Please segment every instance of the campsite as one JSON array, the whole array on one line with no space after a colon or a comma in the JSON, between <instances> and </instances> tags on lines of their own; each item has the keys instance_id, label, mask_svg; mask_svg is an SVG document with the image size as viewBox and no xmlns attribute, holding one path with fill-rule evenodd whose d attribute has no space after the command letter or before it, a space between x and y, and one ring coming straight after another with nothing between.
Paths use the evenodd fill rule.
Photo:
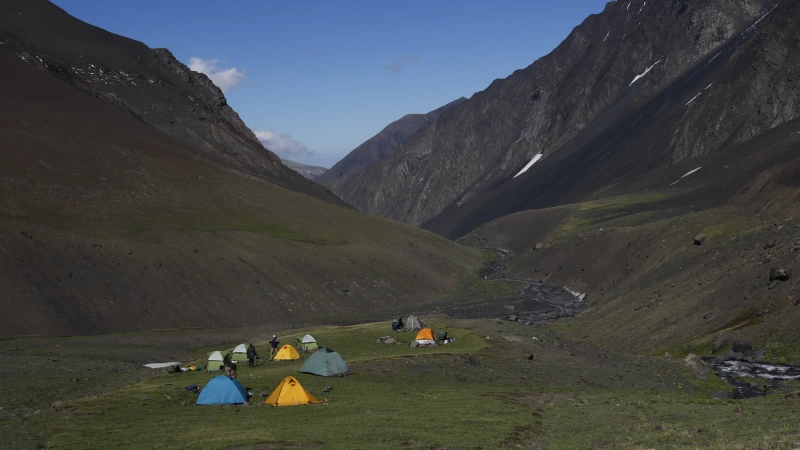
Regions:
<instances>
[{"instance_id":1,"label":"campsite","mask_svg":"<svg viewBox=\"0 0 800 450\"><path fill-rule=\"evenodd\" d=\"M109 337L81 338L72 349L68 341L47 338L0 341L2 352L23 358L19 370L41 373L54 355L71 355L75 366L58 362L64 373L46 372L34 378L18 372L7 379L14 395L1 403L2 432L16 447L93 448L131 441L136 448L373 448L376 429L385 448L519 448L585 448L617 445L654 446L661 442L680 442L699 448L751 448L754 443L770 442L773 448L784 448L792 437L783 433L795 426L798 403L775 396L749 400L744 407L736 400L712 400L708 393L726 387L717 381L698 379L680 363L653 357L637 357L611 353L562 336L549 325L498 324L493 320L458 320L435 316L427 325L436 330L447 330L455 342L435 347L409 347L417 332L399 332L400 344L377 344L376 337L386 333L389 322L290 329L278 334L285 343L311 333L323 349L330 347L343 357L353 374L342 377L327 377L299 372L312 353L298 360L279 362L259 361L253 370L239 364L239 382L253 394L248 404L196 405L199 395L184 388L196 383L201 389L220 373L203 371L175 373L123 364L114 350L122 349L142 360L172 355L189 341L208 343L189 351L186 356L202 362L212 351L232 350L243 337L188 329ZM293 377L321 403L283 408L262 404L287 376ZM261 330L260 338L253 341L263 357L271 330ZM231 344L213 344L213 339L231 339ZM171 350L160 344L173 342Z\"/></svg>"}]
</instances>

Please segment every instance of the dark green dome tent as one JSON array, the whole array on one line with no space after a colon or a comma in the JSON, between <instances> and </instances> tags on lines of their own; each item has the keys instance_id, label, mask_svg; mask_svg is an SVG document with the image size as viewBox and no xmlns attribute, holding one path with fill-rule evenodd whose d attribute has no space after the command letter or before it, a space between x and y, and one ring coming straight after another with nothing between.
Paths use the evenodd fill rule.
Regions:
<instances>
[{"instance_id":1,"label":"dark green dome tent","mask_svg":"<svg viewBox=\"0 0 800 450\"><path fill-rule=\"evenodd\" d=\"M339 354L331 349L327 348L320 348L309 357L300 369L300 373L305 373L328 377L335 376L344 376L351 373L349 366Z\"/></svg>"}]
</instances>

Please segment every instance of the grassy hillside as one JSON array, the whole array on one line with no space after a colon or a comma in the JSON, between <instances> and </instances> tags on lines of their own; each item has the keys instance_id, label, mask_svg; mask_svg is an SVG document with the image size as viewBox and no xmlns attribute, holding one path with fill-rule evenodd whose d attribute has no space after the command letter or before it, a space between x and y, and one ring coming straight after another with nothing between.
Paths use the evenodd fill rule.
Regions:
<instances>
[{"instance_id":1,"label":"grassy hillside","mask_svg":"<svg viewBox=\"0 0 800 450\"><path fill-rule=\"evenodd\" d=\"M587 294L584 313L555 325L567 335L620 351L660 355L667 351L681 357L690 352L709 354L715 340L722 335L750 339L765 350L767 359L784 362L800 362L800 348L793 343L799 337L793 324L800 319L799 287L795 276L784 282L769 280L770 268L780 266L791 269L796 265L797 233L800 229L799 220L763 220L737 209L726 206L693 213L691 207L638 212L641 206L651 200L646 197L628 197L616 201L584 204L517 214L500 219L477 230L462 241L473 245L495 246L512 250L516 255L508 270L514 276L547 280ZM548 224L533 235L517 232L533 224ZM703 232L709 240L701 246L694 245L693 237Z\"/></svg>"},{"instance_id":2,"label":"grassy hillside","mask_svg":"<svg viewBox=\"0 0 800 450\"><path fill-rule=\"evenodd\" d=\"M5 69L0 76L0 140L4 149L0 156L0 253L0 284L3 288L1 334L81 334L192 326L218 329L265 323L297 323L377 313L400 313L449 295L459 279L479 269L486 255L449 242L430 233L288 191L196 159L194 149L6 54L0 54Z\"/></svg>"}]
</instances>

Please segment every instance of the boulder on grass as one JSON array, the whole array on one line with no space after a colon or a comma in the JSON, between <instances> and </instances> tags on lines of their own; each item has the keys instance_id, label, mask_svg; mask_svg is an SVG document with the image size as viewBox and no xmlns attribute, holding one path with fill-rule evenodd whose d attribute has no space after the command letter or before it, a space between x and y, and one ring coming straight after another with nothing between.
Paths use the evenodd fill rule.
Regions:
<instances>
[{"instance_id":1,"label":"boulder on grass","mask_svg":"<svg viewBox=\"0 0 800 450\"><path fill-rule=\"evenodd\" d=\"M684 360L684 364L699 378L705 380L708 374L711 370L710 365L703 361L700 357L695 354L689 354Z\"/></svg>"},{"instance_id":2,"label":"boulder on grass","mask_svg":"<svg viewBox=\"0 0 800 450\"><path fill-rule=\"evenodd\" d=\"M699 246L704 244L707 240L708 239L706 235L702 233L701 233L694 237L694 245L695 245Z\"/></svg>"}]
</instances>

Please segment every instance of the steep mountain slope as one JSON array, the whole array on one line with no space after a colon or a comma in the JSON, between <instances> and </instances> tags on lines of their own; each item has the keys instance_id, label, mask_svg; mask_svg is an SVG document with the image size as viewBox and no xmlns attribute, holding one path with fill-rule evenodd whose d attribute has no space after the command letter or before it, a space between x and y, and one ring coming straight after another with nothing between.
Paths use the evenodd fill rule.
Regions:
<instances>
[{"instance_id":1,"label":"steep mountain slope","mask_svg":"<svg viewBox=\"0 0 800 450\"><path fill-rule=\"evenodd\" d=\"M409 137L425 126L437 119L442 113L463 103L467 99L462 97L426 114L409 114L390 124L374 136L363 143L351 152L320 177L316 181L326 186L339 196L346 196L348 192L339 187L345 185L347 180L361 172L365 167L374 162L382 160L389 153L399 146Z\"/></svg>"},{"instance_id":2,"label":"steep mountain slope","mask_svg":"<svg viewBox=\"0 0 800 450\"><path fill-rule=\"evenodd\" d=\"M281 164L278 157L265 149L226 101L222 92L203 74L191 71L166 49L151 49L139 42L113 34L80 21L46 0L11 0L0 3L0 48L78 88L119 108L196 149L196 157L210 160L230 169L264 180L282 187L339 204L338 199L322 187L315 185Z\"/></svg>"},{"instance_id":3,"label":"steep mountain slope","mask_svg":"<svg viewBox=\"0 0 800 450\"><path fill-rule=\"evenodd\" d=\"M621 1L609 3L602 14L588 17L552 54L492 85L412 137L383 161L372 166L350 182L344 199L362 210L419 225L424 224L447 236L456 237L490 219L522 209L578 201L619 180L744 141L798 115L795 85L797 70L796 35L798 2L712 0L703 2L661 2ZM517 174L539 153L542 159L513 181ZM476 198L500 186L506 189L488 197ZM549 178L541 183L530 181L547 173Z\"/></svg>"},{"instance_id":4,"label":"steep mountain slope","mask_svg":"<svg viewBox=\"0 0 800 450\"><path fill-rule=\"evenodd\" d=\"M281 162L291 169L295 171L305 177L311 180L315 180L327 170L323 167L315 166L311 166L303 164L288 160L281 160Z\"/></svg>"},{"instance_id":5,"label":"steep mountain slope","mask_svg":"<svg viewBox=\"0 0 800 450\"><path fill-rule=\"evenodd\" d=\"M271 323L298 323L325 320L429 303L448 296L459 278L475 272L485 256L481 253L452 243L429 232L374 217L272 185L254 177L228 170L197 156L199 150L168 135L113 106L76 89L10 53L0 52L0 217L0 335L109 333L144 329L186 327L220 328Z\"/></svg>"},{"instance_id":6,"label":"steep mountain slope","mask_svg":"<svg viewBox=\"0 0 800 450\"><path fill-rule=\"evenodd\" d=\"M800 317L800 283L795 274L784 281L770 278L771 268L782 267L797 272L800 223L797 217L800 118L769 131L744 144L635 177L609 189L605 199L515 213L489 222L465 235L459 242L478 247L496 247L510 250L516 255L508 266L511 277L542 279L587 293L585 310L564 329L569 335L610 348L660 355L667 349L677 357L690 352L710 354L717 339L746 338L765 351L768 359L800 363L799 330L793 325ZM697 246L692 238L702 232L709 240Z\"/></svg>"},{"instance_id":7,"label":"steep mountain slope","mask_svg":"<svg viewBox=\"0 0 800 450\"><path fill-rule=\"evenodd\" d=\"M604 195L604 188L622 183L629 178L678 161L747 140L800 114L797 85L791 81L800 78L800 56L795 45L800 24L800 2L778 4L757 24L752 25L683 74L641 105L626 110L625 105L635 90L629 91L613 106L574 139L515 179L509 175L490 190L460 204L455 204L427 224L428 228L454 238L487 221L518 211L575 202ZM765 150L753 146L755 152Z\"/></svg>"}]
</instances>

